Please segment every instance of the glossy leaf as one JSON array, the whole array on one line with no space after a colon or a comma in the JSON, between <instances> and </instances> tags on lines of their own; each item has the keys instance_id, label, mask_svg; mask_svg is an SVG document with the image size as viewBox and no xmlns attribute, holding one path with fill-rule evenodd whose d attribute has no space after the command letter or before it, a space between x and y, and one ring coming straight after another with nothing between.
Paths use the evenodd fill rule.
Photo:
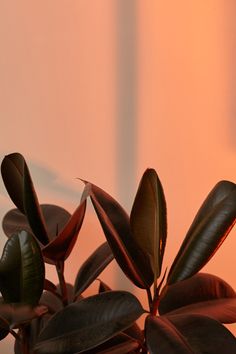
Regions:
<instances>
[{"instance_id":1,"label":"glossy leaf","mask_svg":"<svg viewBox=\"0 0 236 354\"><path fill-rule=\"evenodd\" d=\"M203 273L199 273L192 277L164 288L160 296L159 311L161 315L174 312L175 313L200 314L215 318L221 322L227 323L236 322L236 293L225 281L213 275Z\"/></svg>"},{"instance_id":2,"label":"glossy leaf","mask_svg":"<svg viewBox=\"0 0 236 354\"><path fill-rule=\"evenodd\" d=\"M177 330L175 326L170 323L166 318L162 317L148 316L146 319L145 327L146 339L147 347L150 354L195 354L195 351L191 347L186 338Z\"/></svg>"},{"instance_id":3,"label":"glossy leaf","mask_svg":"<svg viewBox=\"0 0 236 354\"><path fill-rule=\"evenodd\" d=\"M32 235L24 231L14 235L6 242L0 262L0 290L5 301L6 302L21 302L33 305L37 304L43 290L44 282L44 276L45 272L44 268L44 264L40 249L37 243L34 239Z\"/></svg>"},{"instance_id":4,"label":"glossy leaf","mask_svg":"<svg viewBox=\"0 0 236 354\"><path fill-rule=\"evenodd\" d=\"M74 246L76 241L83 222L84 217L86 208L86 199L81 201L81 203L70 218L65 226L56 238L54 239L43 248L43 254L46 258L51 260L55 262L61 261L65 261L69 256Z\"/></svg>"},{"instance_id":5,"label":"glossy leaf","mask_svg":"<svg viewBox=\"0 0 236 354\"><path fill-rule=\"evenodd\" d=\"M74 288L76 296L79 296L82 292L88 288L88 287L99 275L114 258L113 254L107 242L105 242L97 248L85 262L81 266L76 278Z\"/></svg>"},{"instance_id":6,"label":"glossy leaf","mask_svg":"<svg viewBox=\"0 0 236 354\"><path fill-rule=\"evenodd\" d=\"M220 354L231 354L235 352L236 348L236 342L234 336L222 325L219 322L204 316L179 316L172 316L168 317L164 316L159 317L149 316L146 321L146 334L147 346L150 354L167 354L193 354L197 353Z\"/></svg>"},{"instance_id":7,"label":"glossy leaf","mask_svg":"<svg viewBox=\"0 0 236 354\"><path fill-rule=\"evenodd\" d=\"M102 351L97 352L97 354L127 354L136 349L140 347L139 346L138 342L135 341L131 339L122 343L111 347Z\"/></svg>"},{"instance_id":8,"label":"glossy leaf","mask_svg":"<svg viewBox=\"0 0 236 354\"><path fill-rule=\"evenodd\" d=\"M220 246L235 223L236 217L236 184L226 181L220 181L211 192L203 204L194 220L178 253L169 272L168 279L168 285L178 281L183 280L197 273L209 260Z\"/></svg>"},{"instance_id":9,"label":"glossy leaf","mask_svg":"<svg viewBox=\"0 0 236 354\"><path fill-rule=\"evenodd\" d=\"M0 340L4 339L9 333L10 329L8 322L3 318L0 315Z\"/></svg>"},{"instance_id":10,"label":"glossy leaf","mask_svg":"<svg viewBox=\"0 0 236 354\"><path fill-rule=\"evenodd\" d=\"M132 231L136 241L144 252L150 259L155 279L160 276L164 252L166 243L167 231L166 204L163 189L160 181L154 169L147 169L144 174L140 182L131 212L130 221Z\"/></svg>"},{"instance_id":11,"label":"glossy leaf","mask_svg":"<svg viewBox=\"0 0 236 354\"><path fill-rule=\"evenodd\" d=\"M52 318L40 334L38 342L35 348L36 353L50 353L81 352L95 347L129 327L144 311L138 300L131 293L120 291L113 291L96 295L82 300L77 303L71 304L55 315Z\"/></svg>"},{"instance_id":12,"label":"glossy leaf","mask_svg":"<svg viewBox=\"0 0 236 354\"><path fill-rule=\"evenodd\" d=\"M213 354L229 354L236 353L236 340L232 333L217 321L213 319L204 316L192 315L188 316L184 315L169 316L168 319L188 341L195 352Z\"/></svg>"},{"instance_id":13,"label":"glossy leaf","mask_svg":"<svg viewBox=\"0 0 236 354\"><path fill-rule=\"evenodd\" d=\"M105 235L116 260L127 277L137 286L141 288L150 288L154 278L151 266L150 261L145 255L133 237L130 226L129 217L121 206L109 195L103 190L92 184L85 182L87 195L89 195L91 199Z\"/></svg>"},{"instance_id":14,"label":"glossy leaf","mask_svg":"<svg viewBox=\"0 0 236 354\"><path fill-rule=\"evenodd\" d=\"M33 232L37 237L42 244L46 244L48 241L48 237L46 229L45 223L35 190L33 184L28 167L23 156L17 152L12 154L8 155L3 159L1 167L2 177L6 188L12 200L17 207L22 213L26 215L30 226Z\"/></svg>"}]
</instances>

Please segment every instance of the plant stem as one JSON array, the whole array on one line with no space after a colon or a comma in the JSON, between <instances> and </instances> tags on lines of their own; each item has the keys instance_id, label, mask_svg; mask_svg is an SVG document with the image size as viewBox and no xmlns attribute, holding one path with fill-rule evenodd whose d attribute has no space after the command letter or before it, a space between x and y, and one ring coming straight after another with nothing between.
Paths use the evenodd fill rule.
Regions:
<instances>
[{"instance_id":1,"label":"plant stem","mask_svg":"<svg viewBox=\"0 0 236 354\"><path fill-rule=\"evenodd\" d=\"M149 308L150 312L152 312L152 308L153 306L152 301L152 297L151 292L149 287L147 290L146 288L148 298Z\"/></svg>"},{"instance_id":2,"label":"plant stem","mask_svg":"<svg viewBox=\"0 0 236 354\"><path fill-rule=\"evenodd\" d=\"M30 335L29 330L29 326L22 325L19 332L19 335L15 333L17 335L17 339L20 341L20 345L22 353L25 354L30 354L29 341ZM11 333L13 334L12 331Z\"/></svg>"},{"instance_id":3,"label":"plant stem","mask_svg":"<svg viewBox=\"0 0 236 354\"><path fill-rule=\"evenodd\" d=\"M56 265L57 272L60 286L62 298L62 300L64 307L68 305L68 299L67 288L64 276L64 262L62 261L58 261Z\"/></svg>"}]
</instances>

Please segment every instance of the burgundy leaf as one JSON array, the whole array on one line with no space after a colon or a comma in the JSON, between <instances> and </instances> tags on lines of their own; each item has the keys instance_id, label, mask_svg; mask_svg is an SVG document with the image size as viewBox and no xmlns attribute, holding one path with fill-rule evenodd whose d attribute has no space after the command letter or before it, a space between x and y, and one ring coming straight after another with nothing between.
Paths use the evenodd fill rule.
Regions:
<instances>
[{"instance_id":1,"label":"burgundy leaf","mask_svg":"<svg viewBox=\"0 0 236 354\"><path fill-rule=\"evenodd\" d=\"M154 276L149 259L145 255L133 237L130 226L129 217L121 206L113 198L100 188L85 181L86 185L86 190L87 194L91 199L107 240L119 265L128 278L137 286L141 288L149 288L153 281Z\"/></svg>"},{"instance_id":2,"label":"burgundy leaf","mask_svg":"<svg viewBox=\"0 0 236 354\"><path fill-rule=\"evenodd\" d=\"M88 288L88 287L97 277L113 259L114 257L110 248L107 242L105 242L97 248L83 264L80 268L75 281L74 289L76 296L79 296L82 292Z\"/></svg>"}]
</instances>

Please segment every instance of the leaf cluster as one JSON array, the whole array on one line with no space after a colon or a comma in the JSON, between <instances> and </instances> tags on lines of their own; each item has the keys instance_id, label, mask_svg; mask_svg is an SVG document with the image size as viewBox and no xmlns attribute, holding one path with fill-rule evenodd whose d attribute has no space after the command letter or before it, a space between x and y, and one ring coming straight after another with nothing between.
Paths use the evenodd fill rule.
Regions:
<instances>
[{"instance_id":1,"label":"leaf cluster","mask_svg":"<svg viewBox=\"0 0 236 354\"><path fill-rule=\"evenodd\" d=\"M3 229L8 238L4 247L0 261L0 290L2 297L0 303L0 341L10 334L15 338L15 354L74 354L78 353L97 354L126 354L139 353L162 354L191 354L195 353L224 354L236 353L236 338L223 324L236 322L236 294L232 287L223 280L214 275L199 272L214 254L228 235L236 220L236 186L233 182L223 181L216 184L201 206L189 229L168 273L162 267L167 237L167 211L165 197L161 181L154 169L147 169L142 176L129 216L116 200L103 190L94 184L84 181L84 190L78 206L72 215L62 207L39 203L29 169L23 156L17 152L3 158L1 169L2 177L8 193L16 208L9 211L5 216L2 223ZM106 239L87 259L79 268L74 284L68 284L64 276L64 266L76 242L82 226L86 210L86 201L90 198ZM98 277L114 258L121 269L134 285L144 290L147 294L149 309L145 310L136 296L126 291L113 290ZM45 278L45 262L54 265L58 275L58 284L54 284L51 280ZM92 296L85 297L84 292L95 280L99 280L98 292ZM145 328L141 329L135 321L145 313Z\"/></svg>"}]
</instances>

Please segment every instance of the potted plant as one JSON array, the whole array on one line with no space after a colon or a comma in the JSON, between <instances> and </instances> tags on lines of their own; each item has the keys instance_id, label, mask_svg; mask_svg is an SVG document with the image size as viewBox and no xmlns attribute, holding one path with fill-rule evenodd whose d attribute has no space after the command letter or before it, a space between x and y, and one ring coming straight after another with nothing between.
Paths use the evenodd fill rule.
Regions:
<instances>
[{"instance_id":1,"label":"potted plant","mask_svg":"<svg viewBox=\"0 0 236 354\"><path fill-rule=\"evenodd\" d=\"M3 180L9 195L17 208L8 212L3 219L3 229L8 238L4 248L0 262L0 289L2 296L0 307L0 337L3 341L8 334L15 336L15 345L14 349L16 354L69 354L78 353L123 354L127 353L176 354L208 353L213 354L236 354L236 340L232 333L221 323L236 323L236 293L225 281L214 275L199 272L220 246L235 223L236 217L236 185L228 181L222 181L216 184L199 210L168 272L161 270L167 235L167 222L165 197L161 183L154 169L147 169L142 177L129 217L119 203L106 192L90 182L84 181L85 187L78 207L72 215L62 208L54 205L39 204L27 164L23 156L17 152L3 158L1 169ZM82 265L79 270L73 285L67 283L64 276L64 265L75 244L84 219L87 198L90 198L107 240L96 249ZM149 306L146 310L134 295L126 291L112 290L100 279L98 293L92 296L84 297L84 292L114 258L133 284L146 292ZM53 264L57 270L59 286L45 278L45 263ZM141 329L136 323L137 318L146 313L145 328Z\"/></svg>"}]
</instances>

